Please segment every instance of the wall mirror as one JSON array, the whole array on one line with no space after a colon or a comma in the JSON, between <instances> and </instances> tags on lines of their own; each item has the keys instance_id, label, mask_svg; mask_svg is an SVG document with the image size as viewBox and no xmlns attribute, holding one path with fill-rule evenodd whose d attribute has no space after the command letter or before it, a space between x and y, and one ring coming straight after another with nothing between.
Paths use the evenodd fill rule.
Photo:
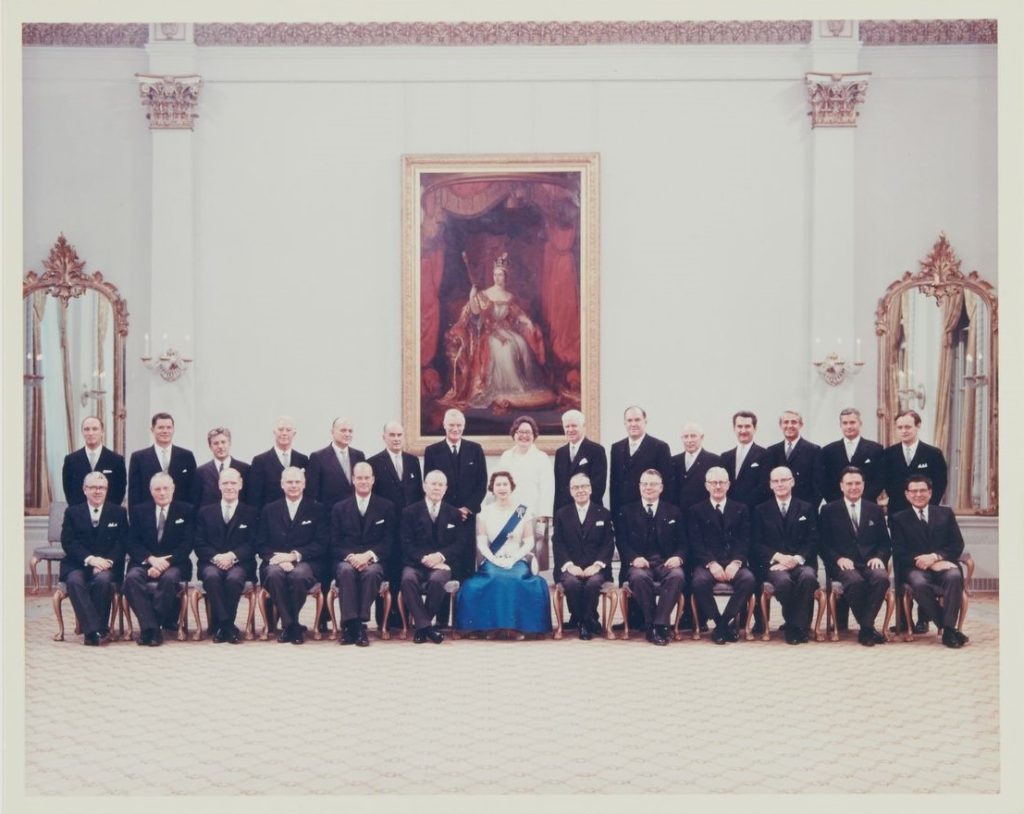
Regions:
<instances>
[{"instance_id":1,"label":"wall mirror","mask_svg":"<svg viewBox=\"0 0 1024 814\"><path fill-rule=\"evenodd\" d=\"M943 502L962 514L996 515L998 510L997 425L998 400L997 395L997 301L994 288L975 271L960 273L961 262L943 232L915 275L908 271L888 287L876 311L876 333L879 337L878 410L881 443L896 443L894 418L901 410L914 409L922 416L921 439L942 449L949 466L949 484Z\"/></svg>"},{"instance_id":2,"label":"wall mirror","mask_svg":"<svg viewBox=\"0 0 1024 814\"><path fill-rule=\"evenodd\" d=\"M125 351L128 328L127 305L115 286L105 280L101 272L83 273L85 263L61 233L43 264L43 274L30 270L23 280L25 479L25 514L47 514L51 501L64 499L60 477L64 456L82 445L80 423L87 415L101 416L105 429L104 444L123 455L125 435Z\"/></svg>"}]
</instances>

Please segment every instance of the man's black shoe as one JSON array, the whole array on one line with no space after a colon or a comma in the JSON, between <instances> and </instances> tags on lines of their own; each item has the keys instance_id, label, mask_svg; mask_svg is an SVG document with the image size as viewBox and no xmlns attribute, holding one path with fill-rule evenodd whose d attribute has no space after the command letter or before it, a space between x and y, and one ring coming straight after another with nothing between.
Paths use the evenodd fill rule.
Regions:
<instances>
[{"instance_id":1,"label":"man's black shoe","mask_svg":"<svg viewBox=\"0 0 1024 814\"><path fill-rule=\"evenodd\" d=\"M339 639L339 643L342 645L352 645L356 644L357 630L353 625L351 621L350 621L343 624L342 632Z\"/></svg>"},{"instance_id":2,"label":"man's black shoe","mask_svg":"<svg viewBox=\"0 0 1024 814\"><path fill-rule=\"evenodd\" d=\"M241 633L237 627L232 624L225 629L225 638L228 643L235 644L239 644L241 641Z\"/></svg>"},{"instance_id":3,"label":"man's black shoe","mask_svg":"<svg viewBox=\"0 0 1024 814\"><path fill-rule=\"evenodd\" d=\"M427 633L430 628L422 628L415 631L413 638L413 642L416 644L421 644L427 642Z\"/></svg>"},{"instance_id":4,"label":"man's black shoe","mask_svg":"<svg viewBox=\"0 0 1024 814\"><path fill-rule=\"evenodd\" d=\"M715 644L721 645L726 644L728 640L727 638L724 624L720 624L716 626L712 632L712 639Z\"/></svg>"},{"instance_id":5,"label":"man's black shoe","mask_svg":"<svg viewBox=\"0 0 1024 814\"><path fill-rule=\"evenodd\" d=\"M153 635L153 631L150 629L146 629L141 631L140 635L136 643L141 646L147 646L151 643Z\"/></svg>"},{"instance_id":6,"label":"man's black shoe","mask_svg":"<svg viewBox=\"0 0 1024 814\"><path fill-rule=\"evenodd\" d=\"M305 638L304 639L305 628L300 625L294 625L291 635L291 644L300 645L304 644Z\"/></svg>"},{"instance_id":7,"label":"man's black shoe","mask_svg":"<svg viewBox=\"0 0 1024 814\"><path fill-rule=\"evenodd\" d=\"M915 634L922 635L928 633L929 629L929 625L928 621L923 619L919 619L913 626L913 633Z\"/></svg>"},{"instance_id":8,"label":"man's black shoe","mask_svg":"<svg viewBox=\"0 0 1024 814\"><path fill-rule=\"evenodd\" d=\"M874 646L876 642L873 633L875 632L871 629L863 629L858 632L858 640L861 645L869 647Z\"/></svg>"},{"instance_id":9,"label":"man's black shoe","mask_svg":"<svg viewBox=\"0 0 1024 814\"><path fill-rule=\"evenodd\" d=\"M942 635L942 644L947 647L955 649L962 648L963 644L957 636L954 628L944 628Z\"/></svg>"},{"instance_id":10,"label":"man's black shoe","mask_svg":"<svg viewBox=\"0 0 1024 814\"><path fill-rule=\"evenodd\" d=\"M366 626L361 624L356 632L355 641L356 646L363 647L369 646L369 641Z\"/></svg>"},{"instance_id":11,"label":"man's black shoe","mask_svg":"<svg viewBox=\"0 0 1024 814\"><path fill-rule=\"evenodd\" d=\"M887 641L886 637L881 633L875 629L871 627L870 631L873 638L875 644L885 644Z\"/></svg>"},{"instance_id":12,"label":"man's black shoe","mask_svg":"<svg viewBox=\"0 0 1024 814\"><path fill-rule=\"evenodd\" d=\"M579 639L585 641L590 641L593 637L589 626L586 622L582 622L578 625Z\"/></svg>"},{"instance_id":13,"label":"man's black shoe","mask_svg":"<svg viewBox=\"0 0 1024 814\"><path fill-rule=\"evenodd\" d=\"M99 646L101 638L99 632L93 632L84 635L84 646Z\"/></svg>"},{"instance_id":14,"label":"man's black shoe","mask_svg":"<svg viewBox=\"0 0 1024 814\"><path fill-rule=\"evenodd\" d=\"M277 641L280 643L289 643L292 639L292 629L289 627L282 627L282 628L277 637Z\"/></svg>"},{"instance_id":15,"label":"man's black shoe","mask_svg":"<svg viewBox=\"0 0 1024 814\"><path fill-rule=\"evenodd\" d=\"M228 641L227 629L225 625L216 629L212 638L213 643L224 643Z\"/></svg>"},{"instance_id":16,"label":"man's black shoe","mask_svg":"<svg viewBox=\"0 0 1024 814\"><path fill-rule=\"evenodd\" d=\"M787 626L783 631L785 642L791 645L799 644L799 638L796 632L796 630Z\"/></svg>"},{"instance_id":17,"label":"man's black shoe","mask_svg":"<svg viewBox=\"0 0 1024 814\"><path fill-rule=\"evenodd\" d=\"M444 640L444 634L436 627L432 626L427 628L425 632L426 638L435 644L441 644Z\"/></svg>"},{"instance_id":18,"label":"man's black shoe","mask_svg":"<svg viewBox=\"0 0 1024 814\"><path fill-rule=\"evenodd\" d=\"M661 632L661 626L651 626L646 635L647 641L658 646L664 646L668 644L668 640Z\"/></svg>"},{"instance_id":19,"label":"man's black shoe","mask_svg":"<svg viewBox=\"0 0 1024 814\"><path fill-rule=\"evenodd\" d=\"M159 646L163 644L164 639L162 631L159 629L155 629L152 633L150 640L148 644L153 647Z\"/></svg>"},{"instance_id":20,"label":"man's black shoe","mask_svg":"<svg viewBox=\"0 0 1024 814\"><path fill-rule=\"evenodd\" d=\"M800 643L807 643L810 639L809 628L797 628Z\"/></svg>"},{"instance_id":21,"label":"man's black shoe","mask_svg":"<svg viewBox=\"0 0 1024 814\"><path fill-rule=\"evenodd\" d=\"M739 634L735 622L730 622L725 629L724 634L728 642L737 642L739 639Z\"/></svg>"},{"instance_id":22,"label":"man's black shoe","mask_svg":"<svg viewBox=\"0 0 1024 814\"><path fill-rule=\"evenodd\" d=\"M969 643L969 637L964 634L960 631L952 628L954 634L963 645Z\"/></svg>"}]
</instances>

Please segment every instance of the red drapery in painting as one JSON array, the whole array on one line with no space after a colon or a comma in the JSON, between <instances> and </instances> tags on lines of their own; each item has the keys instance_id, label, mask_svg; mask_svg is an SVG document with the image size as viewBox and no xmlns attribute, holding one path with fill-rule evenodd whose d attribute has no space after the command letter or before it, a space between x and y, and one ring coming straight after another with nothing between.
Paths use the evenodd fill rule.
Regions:
<instances>
[{"instance_id":1,"label":"red drapery in painting","mask_svg":"<svg viewBox=\"0 0 1024 814\"><path fill-rule=\"evenodd\" d=\"M424 370L425 391L435 395L440 384L427 375L426 369L437 352L442 317L439 290L444 269L445 246L444 223L446 212L466 219L481 215L502 201L532 202L543 216L547 237L539 261L538 275L541 312L555 361L571 369L579 366L581 354L579 281L575 249L579 228L578 193L557 184L533 181L527 176L513 180L457 179L429 190L422 198L423 218L421 230L421 366ZM490 284L481 278L490 268L497 251L489 248L482 252L485 256L471 258L470 276L477 286Z\"/></svg>"}]
</instances>

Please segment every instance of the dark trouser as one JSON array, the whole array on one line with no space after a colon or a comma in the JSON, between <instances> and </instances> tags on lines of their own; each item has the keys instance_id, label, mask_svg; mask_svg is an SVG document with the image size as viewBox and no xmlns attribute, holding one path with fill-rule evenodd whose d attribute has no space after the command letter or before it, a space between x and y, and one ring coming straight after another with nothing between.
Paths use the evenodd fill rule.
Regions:
<instances>
[{"instance_id":1,"label":"dark trouser","mask_svg":"<svg viewBox=\"0 0 1024 814\"><path fill-rule=\"evenodd\" d=\"M444 585L451 579L451 572L447 569L430 569L421 566L417 567L405 566L402 571L401 594L406 612L413 614L414 624L417 630L429 627L447 597ZM425 601L421 595L425 593Z\"/></svg>"},{"instance_id":2,"label":"dark trouser","mask_svg":"<svg viewBox=\"0 0 1024 814\"><path fill-rule=\"evenodd\" d=\"M234 625L238 606L247 578L243 566L235 565L226 570L221 569L210 562L200 566L200 578L205 589L210 609L210 628L216 630L227 625Z\"/></svg>"},{"instance_id":3,"label":"dark trouser","mask_svg":"<svg viewBox=\"0 0 1024 814\"><path fill-rule=\"evenodd\" d=\"M179 585L184 579L183 569L178 566L171 566L155 579L148 577L146 568L137 566L129 569L125 578L124 591L130 606L138 618L141 631L150 631L162 627L173 628L177 627L180 610L180 603L178 597Z\"/></svg>"},{"instance_id":4,"label":"dark trouser","mask_svg":"<svg viewBox=\"0 0 1024 814\"><path fill-rule=\"evenodd\" d=\"M299 615L305 603L309 590L318 582L310 563L298 562L290 572L285 572L279 565L266 565L261 573L261 582L268 592L278 612L284 630L298 626Z\"/></svg>"},{"instance_id":5,"label":"dark trouser","mask_svg":"<svg viewBox=\"0 0 1024 814\"><path fill-rule=\"evenodd\" d=\"M844 586L843 595L862 629L874 629L875 620L889 586L889 579L885 568L872 568L868 566L860 566L850 570L840 570L832 577Z\"/></svg>"},{"instance_id":6,"label":"dark trouser","mask_svg":"<svg viewBox=\"0 0 1024 814\"><path fill-rule=\"evenodd\" d=\"M114 588L113 569L108 569L94 574L90 566L83 569L76 569L67 574L65 581L68 596L73 607L83 634L99 633L108 629L112 597Z\"/></svg>"},{"instance_id":7,"label":"dark trouser","mask_svg":"<svg viewBox=\"0 0 1024 814\"><path fill-rule=\"evenodd\" d=\"M789 570L769 570L765 580L773 585L775 598L782 604L783 617L787 627L809 629L812 615L814 593L818 586L816 573L809 565L799 565Z\"/></svg>"},{"instance_id":8,"label":"dark trouser","mask_svg":"<svg viewBox=\"0 0 1024 814\"><path fill-rule=\"evenodd\" d=\"M369 621L373 604L380 591L380 587L384 576L384 569L379 562L370 564L361 572L347 562L342 561L337 564L335 576L338 589L342 624L357 619L363 622Z\"/></svg>"},{"instance_id":9,"label":"dark trouser","mask_svg":"<svg viewBox=\"0 0 1024 814\"><path fill-rule=\"evenodd\" d=\"M924 570L912 568L907 575L907 581L911 586L914 598L929 619L941 620L940 625L945 628L956 628L962 600L963 577L959 567L940 571ZM940 609L936 596L936 587L944 600Z\"/></svg>"},{"instance_id":10,"label":"dark trouser","mask_svg":"<svg viewBox=\"0 0 1024 814\"><path fill-rule=\"evenodd\" d=\"M682 567L668 568L661 564L656 564L650 568L629 567L627 579L630 590L641 610L645 626L649 629L651 625L666 626L670 624L671 614L678 602L685 580Z\"/></svg>"},{"instance_id":11,"label":"dark trouser","mask_svg":"<svg viewBox=\"0 0 1024 814\"><path fill-rule=\"evenodd\" d=\"M698 611L701 617L716 621L716 626L724 622L731 622L739 612L745 609L754 590L756 581L751 571L744 566L739 569L731 582L733 591L723 612L719 614L713 591L716 580L706 566L696 566L693 571L692 584L692 592L697 601Z\"/></svg>"},{"instance_id":12,"label":"dark trouser","mask_svg":"<svg viewBox=\"0 0 1024 814\"><path fill-rule=\"evenodd\" d=\"M601 589L605 580L605 575L600 573L587 577L577 577L563 572L561 580L571 618L575 618L579 623L584 621L596 625L598 618L597 612Z\"/></svg>"}]
</instances>

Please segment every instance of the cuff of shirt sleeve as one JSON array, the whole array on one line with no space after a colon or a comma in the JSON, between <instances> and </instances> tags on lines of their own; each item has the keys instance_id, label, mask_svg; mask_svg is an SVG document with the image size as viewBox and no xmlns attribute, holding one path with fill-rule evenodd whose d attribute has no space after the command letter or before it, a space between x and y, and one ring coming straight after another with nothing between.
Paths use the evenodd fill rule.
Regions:
<instances>
[{"instance_id":1,"label":"cuff of shirt sleeve","mask_svg":"<svg viewBox=\"0 0 1024 814\"><path fill-rule=\"evenodd\" d=\"M302 562L302 556L300 552L296 550L294 550L289 553L295 558L294 561L296 564Z\"/></svg>"}]
</instances>

